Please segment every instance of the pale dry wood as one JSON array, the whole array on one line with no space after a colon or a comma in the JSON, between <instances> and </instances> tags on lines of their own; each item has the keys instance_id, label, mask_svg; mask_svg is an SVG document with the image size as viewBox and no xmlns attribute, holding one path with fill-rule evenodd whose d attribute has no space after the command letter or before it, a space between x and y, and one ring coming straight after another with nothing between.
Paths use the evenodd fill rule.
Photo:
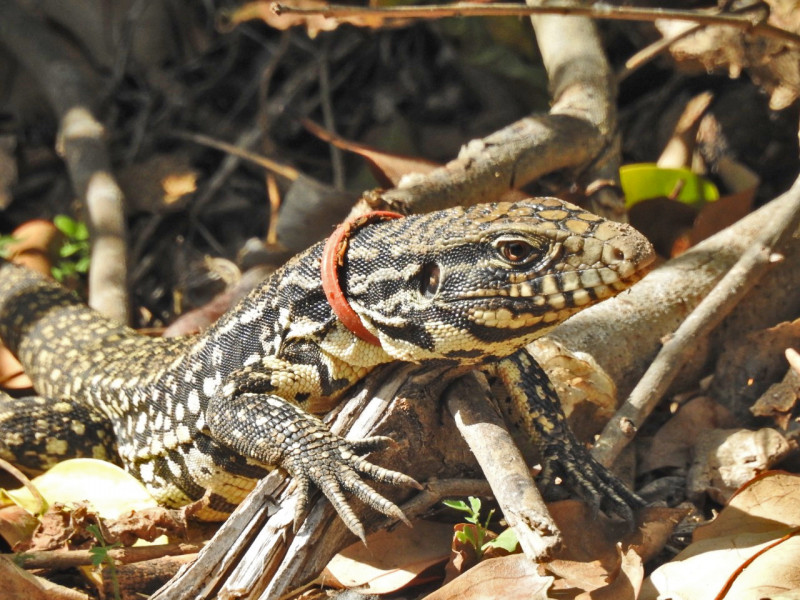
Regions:
<instances>
[{"instance_id":1,"label":"pale dry wood","mask_svg":"<svg viewBox=\"0 0 800 600\"><path fill-rule=\"evenodd\" d=\"M606 426L594 448L594 456L603 464L609 465L630 440L625 423L631 423L635 426L641 425L663 396L682 365L692 357L698 339L704 339L744 297L774 263L784 260L784 256L777 254L792 237L800 224L800 178L781 198L784 202L772 207L772 219L758 234L736 263L709 293L664 344L653 363L614 417Z\"/></svg>"},{"instance_id":2,"label":"pale dry wood","mask_svg":"<svg viewBox=\"0 0 800 600\"><path fill-rule=\"evenodd\" d=\"M409 174L393 190L369 192L350 214L362 213L378 206L405 213L421 213L459 205L467 205L498 200L510 190L524 185L548 173L564 169L579 173L587 186L596 181L616 182L619 152L616 130L616 91L611 73L593 23L587 18L538 15L532 20L550 82L553 105L550 113L526 117L484 138L471 141L464 146L456 159L426 174ZM593 208L603 214L622 220L624 216L620 192L613 186L599 185L593 197Z\"/></svg>"},{"instance_id":3,"label":"pale dry wood","mask_svg":"<svg viewBox=\"0 0 800 600\"><path fill-rule=\"evenodd\" d=\"M92 265L89 276L89 304L98 311L121 322L128 322L126 229L123 209L124 197L112 174L104 128L94 114L98 82L92 79L88 70L63 42L39 20L31 16L15 2L0 2L0 40L38 82L59 119L57 150L66 163L75 192L85 208L87 221L92 239Z\"/></svg>"},{"instance_id":4,"label":"pale dry wood","mask_svg":"<svg viewBox=\"0 0 800 600\"><path fill-rule=\"evenodd\" d=\"M536 2L525 7L512 3L495 3L459 2L448 4L439 4L378 7L365 7L353 5L331 4L313 8L299 7L273 2L271 8L276 14L319 15L329 18L345 19L355 17L373 18L363 22L373 24L376 18L393 19L435 19L457 17L554 15L625 21L644 21L671 20L709 25L727 26L753 34L782 40L800 46L800 36L790 31L785 30L768 23L769 7L757 2L728 11L712 10L690 10L652 7L618 6L602 3L554 3ZM359 22L347 21L355 24Z\"/></svg>"},{"instance_id":5,"label":"pale dry wood","mask_svg":"<svg viewBox=\"0 0 800 600\"><path fill-rule=\"evenodd\" d=\"M295 500L292 490L264 486L267 480L284 478L276 471L265 479L223 526L218 535L200 554L196 563L184 569L152 598L158 600L184 598L277 598L314 579L335 553L355 540L327 501L317 498L297 531L293 531ZM439 396L450 377L440 370L421 369L412 365L403 365L390 368L371 376L362 392L343 405L332 426L333 431L347 431L352 438L378 434L393 436L397 443L385 451L375 460L425 481L430 478L469 475L479 472L472 453L485 453L486 439L480 436L469 447L460 439L453 418L444 419ZM511 465L506 454L494 451L484 466L498 480L515 480L492 490L502 505L510 507L508 515L523 540L530 555L545 556L555 541L552 537L539 538L542 531L552 536L556 530L542 505L522 458ZM407 505L410 517L422 514L446 494L471 493L486 495L489 491L486 486L470 480L459 479L447 482L435 482ZM390 526L390 522L362 506L355 506L369 532ZM416 492L402 489L386 489L385 493L397 503ZM267 520L263 508L272 496L279 507ZM455 402L476 402L471 392L484 389L473 381L468 398L462 394ZM496 437L504 447L511 445L510 434L500 432ZM453 392L448 391L444 397L452 400Z\"/></svg>"},{"instance_id":6,"label":"pale dry wood","mask_svg":"<svg viewBox=\"0 0 800 600\"><path fill-rule=\"evenodd\" d=\"M508 525L513 528L524 554L532 561L548 560L563 541L557 526L550 516L543 499L536 486L527 464L492 401L488 384L482 375L476 374L470 377L463 377L454 382L446 392L445 399L448 409L453 416L459 431L469 445L490 484Z\"/></svg>"},{"instance_id":7,"label":"pale dry wood","mask_svg":"<svg viewBox=\"0 0 800 600\"><path fill-rule=\"evenodd\" d=\"M54 551L44 551L26 552L13 558L19 566L26 569L62 569L85 565L91 565L95 556L88 550L58 550ZM203 547L199 544L185 543L174 543L135 547L109 549L108 554L118 564L126 564L150 560L165 556L172 556L196 553Z\"/></svg>"}]
</instances>

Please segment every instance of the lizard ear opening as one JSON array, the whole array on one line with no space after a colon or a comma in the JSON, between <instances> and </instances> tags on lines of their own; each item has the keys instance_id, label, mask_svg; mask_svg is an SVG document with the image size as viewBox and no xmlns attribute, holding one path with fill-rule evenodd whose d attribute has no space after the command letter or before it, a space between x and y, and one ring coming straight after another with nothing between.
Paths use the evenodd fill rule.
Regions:
<instances>
[{"instance_id":1,"label":"lizard ear opening","mask_svg":"<svg viewBox=\"0 0 800 600\"><path fill-rule=\"evenodd\" d=\"M425 298L430 299L434 297L439 289L440 281L440 267L436 262L424 264L418 277L420 294Z\"/></svg>"}]
</instances>

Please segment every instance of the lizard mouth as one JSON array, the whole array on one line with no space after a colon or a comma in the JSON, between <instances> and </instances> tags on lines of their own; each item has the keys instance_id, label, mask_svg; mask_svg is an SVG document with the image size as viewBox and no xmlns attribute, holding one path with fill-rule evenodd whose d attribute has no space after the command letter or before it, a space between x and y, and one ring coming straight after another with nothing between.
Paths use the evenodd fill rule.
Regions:
<instances>
[{"instance_id":1,"label":"lizard mouth","mask_svg":"<svg viewBox=\"0 0 800 600\"><path fill-rule=\"evenodd\" d=\"M623 277L615 270L607 267L551 274L527 281L518 282L495 290L483 290L479 293L466 295L461 299L473 305L470 310L471 318L475 324L494 328L521 329L558 323L586 307L617 295L641 279L649 271L652 260L648 260L646 264L622 271L627 275Z\"/></svg>"}]
</instances>

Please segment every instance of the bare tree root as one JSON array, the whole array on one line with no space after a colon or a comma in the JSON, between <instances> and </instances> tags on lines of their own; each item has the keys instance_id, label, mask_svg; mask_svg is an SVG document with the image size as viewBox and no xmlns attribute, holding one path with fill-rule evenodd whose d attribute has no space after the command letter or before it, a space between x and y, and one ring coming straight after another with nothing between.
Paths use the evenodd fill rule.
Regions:
<instances>
[{"instance_id":1,"label":"bare tree root","mask_svg":"<svg viewBox=\"0 0 800 600\"><path fill-rule=\"evenodd\" d=\"M67 166L75 192L84 207L92 241L91 267L89 277L89 303L93 308L114 319L127 323L129 314L127 287L127 255L123 195L111 171L104 127L93 114L98 82L91 80L88 72L69 48L40 21L28 14L14 1L0 2L0 38L19 62L35 77L60 121L57 149Z\"/></svg>"}]
</instances>

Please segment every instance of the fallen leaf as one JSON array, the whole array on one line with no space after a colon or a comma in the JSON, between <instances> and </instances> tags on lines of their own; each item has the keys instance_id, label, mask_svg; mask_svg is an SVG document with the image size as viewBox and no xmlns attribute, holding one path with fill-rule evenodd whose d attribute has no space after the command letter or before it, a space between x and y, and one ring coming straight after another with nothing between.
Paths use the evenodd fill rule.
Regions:
<instances>
[{"instance_id":1,"label":"fallen leaf","mask_svg":"<svg viewBox=\"0 0 800 600\"><path fill-rule=\"evenodd\" d=\"M445 563L450 553L450 541L452 537L452 526L448 524L416 520L411 528L400 528L394 531L381 531L368 536L366 545L359 542L344 549L329 562L319 579L322 584L348 588L358 588L362 593L383 594L394 592L409 585L441 578L441 571L428 577L424 575L431 567Z\"/></svg>"},{"instance_id":2,"label":"fallen leaf","mask_svg":"<svg viewBox=\"0 0 800 600\"><path fill-rule=\"evenodd\" d=\"M553 583L554 577L539 574L536 564L522 554L508 556L483 561L462 575L425 597L424 600L484 600L492 598L501 598L505 600L545 600L549 598L548 591Z\"/></svg>"},{"instance_id":3,"label":"fallen leaf","mask_svg":"<svg viewBox=\"0 0 800 600\"><path fill-rule=\"evenodd\" d=\"M764 428L757 431L743 429L737 430L714 429L700 433L694 449L693 460L687 476L687 495L691 498L702 497L705 493L722 505L743 485L759 474L769 469L787 455L791 450L791 446L781 433L772 428Z\"/></svg>"},{"instance_id":4,"label":"fallen leaf","mask_svg":"<svg viewBox=\"0 0 800 600\"><path fill-rule=\"evenodd\" d=\"M745 423L752 418L751 408L761 395L774 383L781 380L786 372L788 365L784 352L786 348L800 347L800 319L792 322L783 322L771 327L746 334L739 344L732 344L722 352L717 362L711 389L712 396L729 409Z\"/></svg>"},{"instance_id":5,"label":"fallen leaf","mask_svg":"<svg viewBox=\"0 0 800 600\"><path fill-rule=\"evenodd\" d=\"M64 236L52 222L40 219L35 219L26 222L16 228L11 235L13 241L7 244L5 248L9 261L27 267L47 276L50 276L52 265L59 260L59 249L64 240Z\"/></svg>"},{"instance_id":6,"label":"fallen leaf","mask_svg":"<svg viewBox=\"0 0 800 600\"><path fill-rule=\"evenodd\" d=\"M699 396L680 406L676 413L653 436L650 448L644 455L638 470L641 474L664 468L688 468L691 458L691 453L699 435L704 431L721 427L732 427L734 422L727 410L708 396Z\"/></svg>"},{"instance_id":7,"label":"fallen leaf","mask_svg":"<svg viewBox=\"0 0 800 600\"><path fill-rule=\"evenodd\" d=\"M730 599L745 600L777 597L800 587L800 527L800 476L779 472L769 472L757 477L736 493L714 521L695 530L692 543L670 562L658 568L644 583L639 600L655 600L659 598L680 598L684 600L701 600L724 597Z\"/></svg>"},{"instance_id":8,"label":"fallen leaf","mask_svg":"<svg viewBox=\"0 0 800 600\"><path fill-rule=\"evenodd\" d=\"M19 543L29 541L35 531L39 526L39 520L32 514L20 506L14 505L0 507L0 537L6 541L9 547L13 550Z\"/></svg>"},{"instance_id":9,"label":"fallen leaf","mask_svg":"<svg viewBox=\"0 0 800 600\"><path fill-rule=\"evenodd\" d=\"M142 484L131 475L119 467L108 462L94 459L83 458L63 461L31 481L49 503L77 503L83 501L89 501L99 514L105 518L113 519L129 511L159 506ZM38 507L38 503L26 488L6 492L19 504L33 512Z\"/></svg>"},{"instance_id":10,"label":"fallen leaf","mask_svg":"<svg viewBox=\"0 0 800 600\"><path fill-rule=\"evenodd\" d=\"M675 527L686 514L687 510L656 507L643 509L638 515L636 528L630 530L628 524L594 513L586 503L574 500L566 500L547 505L551 514L562 532L563 540L562 548L556 553L553 560L544 566L546 572L555 576L553 589L568 596L584 593L602 593L608 598L613 598L615 593L623 594L623 590L638 589L644 572L638 574L635 566L658 554L667 542ZM628 581L616 582L617 577L622 577ZM631 556L632 551L638 558Z\"/></svg>"},{"instance_id":11,"label":"fallen leaf","mask_svg":"<svg viewBox=\"0 0 800 600\"><path fill-rule=\"evenodd\" d=\"M420 158L385 152L364 144L348 140L324 128L308 119L302 119L302 124L313 134L319 138L341 149L358 154L367 160L372 167L373 174L382 186L387 187L397 186L403 177L412 174L426 174L439 167L439 164Z\"/></svg>"}]
</instances>

